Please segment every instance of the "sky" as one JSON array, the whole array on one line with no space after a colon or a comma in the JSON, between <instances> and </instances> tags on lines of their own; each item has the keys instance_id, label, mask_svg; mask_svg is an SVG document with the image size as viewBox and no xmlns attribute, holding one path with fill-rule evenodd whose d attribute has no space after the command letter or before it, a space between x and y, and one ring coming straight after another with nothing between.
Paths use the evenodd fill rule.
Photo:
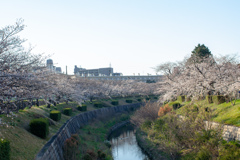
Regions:
<instances>
[{"instance_id":1,"label":"sky","mask_svg":"<svg viewBox=\"0 0 240 160\"><path fill-rule=\"evenodd\" d=\"M112 66L115 72L123 73L123 75L145 75L149 74L156 75L154 68L160 64L166 62L174 62L183 60L184 57L191 55L191 52L198 43L203 44L208 47L213 55L239 54L240 50L240 0L134 0L0 0L0 29L8 25L12 25L20 18L24 19L24 23L27 27L20 33L20 37L27 39L26 48L30 43L34 48L33 53L43 53L51 56L55 66L61 67L64 72L67 65L69 74L73 74L74 65L88 69L102 68Z\"/></svg>"}]
</instances>

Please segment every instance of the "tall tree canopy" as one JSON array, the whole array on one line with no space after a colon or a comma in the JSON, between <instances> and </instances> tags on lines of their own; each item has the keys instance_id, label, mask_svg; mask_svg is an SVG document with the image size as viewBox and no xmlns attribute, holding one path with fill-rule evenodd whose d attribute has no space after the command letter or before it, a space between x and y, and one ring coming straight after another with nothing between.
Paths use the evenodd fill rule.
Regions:
<instances>
[{"instance_id":1,"label":"tall tree canopy","mask_svg":"<svg viewBox=\"0 0 240 160\"><path fill-rule=\"evenodd\" d=\"M188 63L199 63L203 62L203 60L207 58L212 57L211 51L203 44L201 45L202 44L197 44L199 45L195 46L194 50L192 52L191 56L188 60Z\"/></svg>"}]
</instances>

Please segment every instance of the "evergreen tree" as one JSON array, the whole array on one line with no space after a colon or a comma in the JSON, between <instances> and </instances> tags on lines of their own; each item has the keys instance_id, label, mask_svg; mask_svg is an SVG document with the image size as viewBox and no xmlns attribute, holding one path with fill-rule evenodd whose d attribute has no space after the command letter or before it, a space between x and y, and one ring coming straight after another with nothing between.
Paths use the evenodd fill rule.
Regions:
<instances>
[{"instance_id":1,"label":"evergreen tree","mask_svg":"<svg viewBox=\"0 0 240 160\"><path fill-rule=\"evenodd\" d=\"M191 57L188 59L188 63L192 64L193 63L200 63L204 61L204 59L211 57L212 57L211 51L203 44L201 45L202 44L197 44L199 45L195 46L194 50L192 52Z\"/></svg>"}]
</instances>

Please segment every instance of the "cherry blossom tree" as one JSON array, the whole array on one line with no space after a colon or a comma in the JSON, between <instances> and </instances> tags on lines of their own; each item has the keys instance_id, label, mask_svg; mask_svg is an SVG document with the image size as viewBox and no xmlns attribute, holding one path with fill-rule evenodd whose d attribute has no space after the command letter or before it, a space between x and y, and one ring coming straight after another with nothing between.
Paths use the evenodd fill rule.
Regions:
<instances>
[{"instance_id":1,"label":"cherry blossom tree","mask_svg":"<svg viewBox=\"0 0 240 160\"><path fill-rule=\"evenodd\" d=\"M239 81L240 74L239 69L239 64L236 58L236 56L232 55L225 56L214 57L216 58L210 57L206 58L200 63L192 63L190 64L185 61L181 63L166 63L162 64L157 67L157 71L160 71L165 74L165 80L159 83L159 92L164 93L163 100L168 100L173 98L179 95L184 95L196 97L200 95L204 96L209 95L217 94L226 95L231 99L229 100L235 99L240 88Z\"/></svg>"}]
</instances>

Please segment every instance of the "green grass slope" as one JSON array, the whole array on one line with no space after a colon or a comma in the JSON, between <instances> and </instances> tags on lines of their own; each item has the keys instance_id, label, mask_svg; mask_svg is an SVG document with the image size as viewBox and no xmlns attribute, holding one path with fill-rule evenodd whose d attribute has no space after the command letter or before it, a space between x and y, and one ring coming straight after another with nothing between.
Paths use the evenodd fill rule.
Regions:
<instances>
[{"instance_id":1,"label":"green grass slope","mask_svg":"<svg viewBox=\"0 0 240 160\"><path fill-rule=\"evenodd\" d=\"M210 109L209 112L211 113L212 117L212 121L235 126L240 127L240 99L236 101L235 105L231 105L233 104L231 102L227 103L226 102L218 105L213 103L209 104L208 104L206 100L198 101L194 102L194 105L199 106ZM186 102L182 103L183 106L179 109L175 111L179 114L184 114L185 111L186 113L186 106L190 104L190 102Z\"/></svg>"}]
</instances>

